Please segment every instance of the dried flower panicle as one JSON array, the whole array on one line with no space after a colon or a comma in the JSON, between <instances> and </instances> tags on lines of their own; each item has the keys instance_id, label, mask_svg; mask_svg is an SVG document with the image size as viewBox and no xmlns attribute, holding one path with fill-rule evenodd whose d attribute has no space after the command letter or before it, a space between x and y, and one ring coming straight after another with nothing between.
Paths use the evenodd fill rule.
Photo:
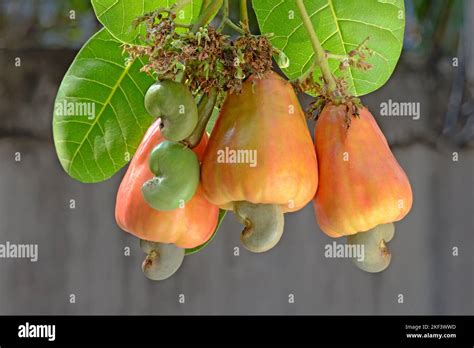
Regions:
<instances>
[{"instance_id":1,"label":"dried flower panicle","mask_svg":"<svg viewBox=\"0 0 474 348\"><path fill-rule=\"evenodd\" d=\"M219 91L240 91L243 79L252 74L259 76L271 69L273 49L267 37L263 36L244 35L233 41L229 37L219 32L212 26L205 27L196 32L192 32L181 28L174 20L175 16L171 9L161 9L145 15L134 21L136 25L144 22L146 29L146 34L139 39L140 45L124 45L124 49L132 59L143 57L147 58L147 63L142 67L142 71L151 74L156 74L159 79L172 79L183 74L183 80L195 93L206 92L216 87Z\"/></svg>"},{"instance_id":2,"label":"dried flower panicle","mask_svg":"<svg viewBox=\"0 0 474 348\"><path fill-rule=\"evenodd\" d=\"M313 79L312 73L304 81L294 84L297 90L309 92L317 96L315 100L311 102L305 112L307 118L317 120L325 105L329 103L337 105L345 104L347 109L346 122L346 127L349 128L351 121L351 117L359 117L359 110L362 106L360 99L351 95L348 91L347 82L342 78L336 78L336 89L332 92L328 92L327 85L322 77L320 77L320 83L316 83Z\"/></svg>"},{"instance_id":3,"label":"dried flower panicle","mask_svg":"<svg viewBox=\"0 0 474 348\"><path fill-rule=\"evenodd\" d=\"M347 55L347 59L345 59L340 63L339 68L341 70L345 70L350 67L353 67L365 71L369 70L374 66L366 61L369 56L373 55L373 51L367 46L368 40L369 42L370 37L368 37L353 50L349 51Z\"/></svg>"}]
</instances>

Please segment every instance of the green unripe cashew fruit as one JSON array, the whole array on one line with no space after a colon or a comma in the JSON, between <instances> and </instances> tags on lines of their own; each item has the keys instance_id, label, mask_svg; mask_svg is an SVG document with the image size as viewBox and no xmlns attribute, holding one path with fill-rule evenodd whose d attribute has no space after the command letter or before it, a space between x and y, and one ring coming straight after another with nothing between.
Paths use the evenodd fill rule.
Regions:
<instances>
[{"instance_id":1,"label":"green unripe cashew fruit","mask_svg":"<svg viewBox=\"0 0 474 348\"><path fill-rule=\"evenodd\" d=\"M357 267L367 272L374 273L381 272L389 266L391 259L391 254L388 248L387 243L394 237L395 228L393 223L389 223L385 224L379 225L370 230L347 236L347 244L356 245L364 245L364 257L362 261L357 258L352 258Z\"/></svg>"},{"instance_id":2,"label":"green unripe cashew fruit","mask_svg":"<svg viewBox=\"0 0 474 348\"><path fill-rule=\"evenodd\" d=\"M159 243L142 240L140 240L140 246L147 255L142 265L142 271L146 277L152 280L163 280L174 274L180 267L184 259L185 253L185 249L177 247L173 244L169 244Z\"/></svg>"},{"instance_id":3,"label":"green unripe cashew fruit","mask_svg":"<svg viewBox=\"0 0 474 348\"><path fill-rule=\"evenodd\" d=\"M244 247L250 251L255 252L264 252L269 250L275 246L279 241L283 233L284 227L284 216L280 206L271 204L255 204L244 201L234 202L234 211L239 221L245 226L241 236L241 241Z\"/></svg>"},{"instance_id":4,"label":"green unripe cashew fruit","mask_svg":"<svg viewBox=\"0 0 474 348\"><path fill-rule=\"evenodd\" d=\"M145 98L145 107L148 113L152 116L161 118L161 132L166 139L174 141L180 141L191 135L197 124L198 120L198 110L193 95L185 85L171 80L164 80L157 82L150 87L146 93Z\"/></svg>"},{"instance_id":5,"label":"green unripe cashew fruit","mask_svg":"<svg viewBox=\"0 0 474 348\"><path fill-rule=\"evenodd\" d=\"M171 141L164 141L155 147L152 151L149 158L149 169L155 176L143 184L142 189L142 193L145 200L153 209L165 211L172 210L178 208L183 208L185 203L189 201L194 195L198 187L200 175L200 168L199 161L196 154L190 149L183 144Z\"/></svg>"}]
</instances>

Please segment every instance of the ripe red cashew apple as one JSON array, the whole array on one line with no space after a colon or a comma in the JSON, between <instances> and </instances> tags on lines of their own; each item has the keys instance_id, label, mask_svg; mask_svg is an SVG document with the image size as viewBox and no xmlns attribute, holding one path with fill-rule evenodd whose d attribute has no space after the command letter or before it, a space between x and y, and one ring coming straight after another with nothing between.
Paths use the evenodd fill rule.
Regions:
<instances>
[{"instance_id":1,"label":"ripe red cashew apple","mask_svg":"<svg viewBox=\"0 0 474 348\"><path fill-rule=\"evenodd\" d=\"M360 108L358 117L347 113L347 106L328 104L324 108L317 121L315 132L315 148L318 156L319 186L314 200L314 208L319 225L326 234L332 237L350 236L348 242L353 243L358 241L368 247L378 248L377 252L366 250L367 254L378 255L367 259L367 269L380 269L382 265L373 263L382 263L386 266L389 252L386 243L393 235L393 230L389 227L381 230L378 226L398 221L407 215L412 205L412 192L409 180L392 153L384 136L367 108ZM356 234L370 233L378 240L370 240L368 235L359 238Z\"/></svg>"},{"instance_id":2,"label":"ripe red cashew apple","mask_svg":"<svg viewBox=\"0 0 474 348\"><path fill-rule=\"evenodd\" d=\"M318 184L317 163L316 156L304 115L291 84L273 72L268 72L260 79L252 75L243 84L241 93L228 94L225 100L207 146L202 164L201 178L204 191L210 202L224 209L233 210L245 227L241 237L243 245L248 249L255 252L267 251L278 242L283 232L284 224L283 213L297 211L306 205L314 196Z\"/></svg>"},{"instance_id":3,"label":"ripe red cashew apple","mask_svg":"<svg viewBox=\"0 0 474 348\"><path fill-rule=\"evenodd\" d=\"M200 183L195 194L182 208L166 211L159 211L152 208L145 202L141 191L142 185L154 176L149 167L148 159L153 149L159 144L165 140L160 131L160 120L158 119L150 126L137 150L121 183L117 194L115 212L117 224L124 230L143 240L142 245L143 250L148 254L148 266L152 260L154 265L160 261L170 260L165 268L171 271L178 260L184 256L184 251L174 250L178 248L193 248L206 242L211 236L217 225L219 209L205 198ZM207 142L207 136L204 136L199 145L193 149L200 160ZM162 243L175 245L161 246ZM154 280L153 275L145 274ZM161 273L158 279L164 279ZM158 256L160 250L164 253Z\"/></svg>"}]
</instances>

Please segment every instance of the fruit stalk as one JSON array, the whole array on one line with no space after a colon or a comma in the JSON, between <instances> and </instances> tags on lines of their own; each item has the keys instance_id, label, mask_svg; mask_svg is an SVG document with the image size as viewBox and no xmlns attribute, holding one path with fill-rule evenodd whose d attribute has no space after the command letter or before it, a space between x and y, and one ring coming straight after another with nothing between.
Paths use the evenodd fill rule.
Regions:
<instances>
[{"instance_id":1,"label":"fruit stalk","mask_svg":"<svg viewBox=\"0 0 474 348\"><path fill-rule=\"evenodd\" d=\"M198 19L194 24L191 30L192 32L196 32L202 27L209 23L213 18L213 17L219 10L222 6L223 4L223 0L212 0L214 1L210 1L208 6L204 8L204 6Z\"/></svg>"},{"instance_id":2,"label":"fruit stalk","mask_svg":"<svg viewBox=\"0 0 474 348\"><path fill-rule=\"evenodd\" d=\"M246 32L249 32L249 20L248 15L247 0L240 0L240 14L242 25L243 27Z\"/></svg>"},{"instance_id":3,"label":"fruit stalk","mask_svg":"<svg viewBox=\"0 0 474 348\"><path fill-rule=\"evenodd\" d=\"M198 106L198 121L196 126L192 134L188 138L183 141L189 148L193 148L198 145L205 131L210 118L214 110L214 107L216 103L218 94L216 89L214 88L208 94L204 94L201 99Z\"/></svg>"},{"instance_id":4,"label":"fruit stalk","mask_svg":"<svg viewBox=\"0 0 474 348\"><path fill-rule=\"evenodd\" d=\"M305 28L308 34L314 50L316 57L316 61L322 72L324 79L327 84L328 91L333 92L336 88L336 83L334 78L330 70L328 62L326 58L325 52L315 32L313 27L309 16L304 5L303 0L295 0L298 8Z\"/></svg>"}]
</instances>

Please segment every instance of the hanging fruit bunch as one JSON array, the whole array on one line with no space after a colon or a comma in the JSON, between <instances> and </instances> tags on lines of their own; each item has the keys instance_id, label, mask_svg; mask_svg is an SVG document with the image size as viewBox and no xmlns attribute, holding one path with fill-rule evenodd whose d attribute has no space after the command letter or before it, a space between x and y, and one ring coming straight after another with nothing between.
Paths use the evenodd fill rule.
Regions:
<instances>
[{"instance_id":1,"label":"hanging fruit bunch","mask_svg":"<svg viewBox=\"0 0 474 348\"><path fill-rule=\"evenodd\" d=\"M167 7L136 10L131 3L120 0L121 8L114 3L104 12L102 2L92 0L96 13L105 27L85 45L67 73L58 92L56 105L90 101L99 111L93 118L79 119L77 113L67 120L59 107L54 111L53 130L58 156L65 170L73 177L84 182L97 182L109 178L131 159L117 193L115 215L118 226L140 239L140 247L146 255L142 267L144 274L152 280L166 279L178 270L186 255L199 251L211 241L227 211L231 211L242 224L241 243L250 252L266 252L277 245L284 231L285 214L298 211L312 201L319 226L329 237L347 236L348 244L364 245L365 255L362 261L354 259L358 267L369 272L377 272L387 268L391 257L387 244L394 236L394 224L408 213L412 204L412 192L407 176L397 162L373 116L357 97L353 73L371 71L373 51L369 39L364 39L350 51L339 54L324 50L303 1L283 2L279 5L299 14L299 21L293 31L304 30L309 40L294 40L284 32L286 23L266 0L253 2L262 35L250 33L246 0L240 0L241 23L237 24L229 18L229 1L201 1L198 17L194 16L196 3L181 0ZM305 112L300 105L296 92L304 92L317 97ZM119 10L122 20L133 15L128 32L117 24ZM317 118L314 144L307 124L308 118ZM293 78L288 81L275 71L276 65ZM219 14L220 22L217 27L209 24ZM323 15L327 5L312 10ZM225 35L226 30L233 30L237 36ZM307 56L304 64L297 59Z\"/></svg>"}]
</instances>

